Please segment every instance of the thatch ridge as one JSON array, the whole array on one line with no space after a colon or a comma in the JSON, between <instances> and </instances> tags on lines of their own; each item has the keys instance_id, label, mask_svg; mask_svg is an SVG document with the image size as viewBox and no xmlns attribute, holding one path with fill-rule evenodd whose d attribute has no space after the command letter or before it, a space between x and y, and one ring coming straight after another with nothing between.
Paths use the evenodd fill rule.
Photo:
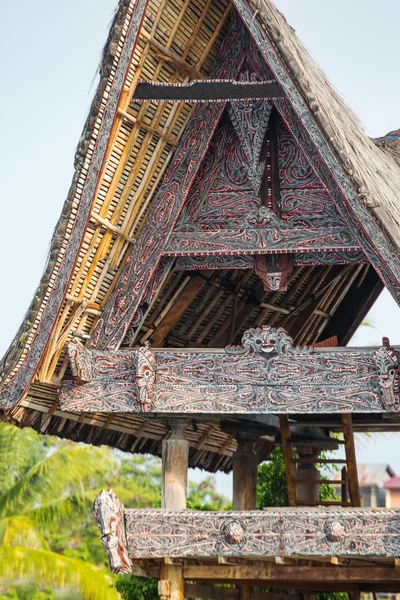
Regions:
<instances>
[{"instance_id":1,"label":"thatch ridge","mask_svg":"<svg viewBox=\"0 0 400 600\"><path fill-rule=\"evenodd\" d=\"M99 80L93 100L91 104L75 154L74 161L74 173L72 182L60 216L53 233L46 265L41 280L20 327L17 332L6 353L0 362L0 387L18 363L26 346L27 341L40 314L42 305L46 298L46 294L59 253L64 241L68 236L67 228L72 212L78 182L88 151L90 142L99 112L104 92L110 75L122 29L130 4L130 0L120 0L116 8L107 40L103 49L101 61L99 68Z\"/></svg>"},{"instance_id":2,"label":"thatch ridge","mask_svg":"<svg viewBox=\"0 0 400 600\"><path fill-rule=\"evenodd\" d=\"M249 0L255 15L264 30L270 38L303 97L318 122L324 135L340 162L359 195L378 220L395 243L396 248L400 247L400 204L398 200L400 185L399 142L385 145L377 143L379 147L366 135L360 122L318 66L285 18L270 0Z\"/></svg>"},{"instance_id":3,"label":"thatch ridge","mask_svg":"<svg viewBox=\"0 0 400 600\"><path fill-rule=\"evenodd\" d=\"M379 147L386 153L394 159L400 167L400 129L392 131L382 137L376 138L372 141Z\"/></svg>"}]
</instances>

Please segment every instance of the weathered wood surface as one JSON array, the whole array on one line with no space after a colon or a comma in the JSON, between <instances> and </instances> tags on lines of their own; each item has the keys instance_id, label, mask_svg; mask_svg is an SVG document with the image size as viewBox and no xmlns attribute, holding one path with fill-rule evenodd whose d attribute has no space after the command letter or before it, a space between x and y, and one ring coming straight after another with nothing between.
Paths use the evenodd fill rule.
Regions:
<instances>
[{"instance_id":1,"label":"weathered wood surface","mask_svg":"<svg viewBox=\"0 0 400 600\"><path fill-rule=\"evenodd\" d=\"M187 495L188 467L189 449L189 443L185 438L185 430L186 422L181 419L171 419L169 424L170 430L170 437L162 442L162 507L166 509L179 510L186 509ZM162 581L168 582L169 592L169 600L184 600L184 583L181 564L170 564L164 563L161 567L160 577Z\"/></svg>"},{"instance_id":2,"label":"weathered wood surface","mask_svg":"<svg viewBox=\"0 0 400 600\"><path fill-rule=\"evenodd\" d=\"M101 492L96 501L95 512L113 570L127 566L126 556L131 560L145 558L238 557L332 557L374 557L397 558L400 552L400 509L327 509L323 510L290 508L286 509L271 509L264 511L206 512L183 510L151 509L123 509L123 521L121 521L121 506L113 492ZM116 546L119 553L115 555Z\"/></svg>"},{"instance_id":3,"label":"weathered wood surface","mask_svg":"<svg viewBox=\"0 0 400 600\"><path fill-rule=\"evenodd\" d=\"M218 582L229 582L248 581L266 584L268 581L268 586L275 587L304 589L304 587L311 589L332 590L339 591L344 589L357 590L359 585L365 590L375 583L377 590L386 588L397 592L400 588L400 569L389 566L322 566L278 565L260 562L255 564L235 566L225 565L212 566L202 565L188 565L184 567L184 578L190 580L206 580Z\"/></svg>"},{"instance_id":4,"label":"weathered wood surface","mask_svg":"<svg viewBox=\"0 0 400 600\"><path fill-rule=\"evenodd\" d=\"M234 511L247 511L256 509L256 493L258 469L258 464L259 460L254 448L255 444L250 442L240 442L237 450L233 457L233 502L232 506Z\"/></svg>"},{"instance_id":5,"label":"weathered wood surface","mask_svg":"<svg viewBox=\"0 0 400 600\"><path fill-rule=\"evenodd\" d=\"M188 472L189 443L184 437L185 420L172 419L170 424L171 430L171 436L162 442L162 508L171 509L179 509L181 510L186 508Z\"/></svg>"},{"instance_id":6,"label":"weathered wood surface","mask_svg":"<svg viewBox=\"0 0 400 600\"><path fill-rule=\"evenodd\" d=\"M159 102L207 102L212 101L250 99L252 100L257 99L279 98L283 96L283 93L279 86L273 82L262 82L252 83L250 82L203 80L201 81L195 81L185 85L179 84L174 85L148 82L139 82L136 88L134 96L134 100L138 102L148 101Z\"/></svg>"},{"instance_id":7,"label":"weathered wood surface","mask_svg":"<svg viewBox=\"0 0 400 600\"><path fill-rule=\"evenodd\" d=\"M229 346L223 350L161 350L153 352L147 347L129 351L110 352L92 351L71 345L72 369L78 379L65 382L60 392L62 410L81 412L146 412L169 413L304 413L379 413L399 411L399 378L398 353L386 343L382 348L362 349L296 347L285 331L267 326L261 329L250 329L243 336L241 346Z\"/></svg>"}]
</instances>

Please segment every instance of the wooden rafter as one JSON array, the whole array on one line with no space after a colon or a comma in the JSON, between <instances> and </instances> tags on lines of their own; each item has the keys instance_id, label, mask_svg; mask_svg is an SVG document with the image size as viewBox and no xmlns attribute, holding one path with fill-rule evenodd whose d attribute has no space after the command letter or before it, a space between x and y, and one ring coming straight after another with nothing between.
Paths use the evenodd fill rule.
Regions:
<instances>
[{"instance_id":1,"label":"wooden rafter","mask_svg":"<svg viewBox=\"0 0 400 600\"><path fill-rule=\"evenodd\" d=\"M153 201L151 211L139 236L134 253L126 263L116 291L110 298L92 335L91 346L100 348L109 347L117 348L121 344L131 320L139 304L143 293L161 257L171 232L217 125L225 107L225 102L202 104L193 112L180 143L172 159L156 198ZM226 54L221 57L221 63L214 74L217 79L221 72L226 76L235 77L241 67L244 57L244 53L237 38L235 42L225 47ZM120 303L123 295L125 311L116 310ZM228 62L235 52L235 61Z\"/></svg>"}]
</instances>

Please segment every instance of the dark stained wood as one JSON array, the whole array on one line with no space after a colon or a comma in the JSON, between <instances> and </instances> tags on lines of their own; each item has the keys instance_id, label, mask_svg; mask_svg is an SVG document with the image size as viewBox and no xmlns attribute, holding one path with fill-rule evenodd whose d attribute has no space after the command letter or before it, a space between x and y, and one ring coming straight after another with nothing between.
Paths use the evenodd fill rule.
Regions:
<instances>
[{"instance_id":1,"label":"dark stained wood","mask_svg":"<svg viewBox=\"0 0 400 600\"><path fill-rule=\"evenodd\" d=\"M252 565L229 566L225 565L212 566L196 565L188 565L184 567L183 573L184 579L224 581L239 581L266 582L284 587L283 583L294 585L301 583L312 583L318 588L319 584L330 583L352 583L365 584L369 583L382 584L395 583L400 591L400 569L387 566L368 566L358 567L334 566L328 567L280 565L268 563L257 563Z\"/></svg>"},{"instance_id":2,"label":"dark stained wood","mask_svg":"<svg viewBox=\"0 0 400 600\"><path fill-rule=\"evenodd\" d=\"M352 422L352 418L350 414L343 414L342 417L343 431L344 435L347 464L347 474L349 482L348 486L349 490L350 499L352 506L359 507L361 506L361 500L356 457L354 439Z\"/></svg>"},{"instance_id":3,"label":"dark stained wood","mask_svg":"<svg viewBox=\"0 0 400 600\"><path fill-rule=\"evenodd\" d=\"M237 450L233 457L233 510L243 511L256 510L256 489L257 485L258 459L255 449L255 444L252 442L239 442Z\"/></svg>"},{"instance_id":4,"label":"dark stained wood","mask_svg":"<svg viewBox=\"0 0 400 600\"><path fill-rule=\"evenodd\" d=\"M260 99L261 98L269 99L283 97L283 93L280 87L274 83L254 83L206 80L192 82L192 84L181 85L158 84L143 82L139 82L136 88L133 100L138 102L142 101L163 102L205 102L223 100Z\"/></svg>"},{"instance_id":5,"label":"dark stained wood","mask_svg":"<svg viewBox=\"0 0 400 600\"><path fill-rule=\"evenodd\" d=\"M176 325L187 308L207 283L207 277L210 273L210 271L204 271L202 275L196 275L193 279L185 288L177 301L171 310L166 315L160 323L151 338L153 347L159 347L163 342L169 333Z\"/></svg>"},{"instance_id":6,"label":"dark stained wood","mask_svg":"<svg viewBox=\"0 0 400 600\"><path fill-rule=\"evenodd\" d=\"M296 506L296 496L295 475L295 471L292 456L291 434L286 415L279 415L282 447L287 479L288 489L289 506L293 507Z\"/></svg>"},{"instance_id":7,"label":"dark stained wood","mask_svg":"<svg viewBox=\"0 0 400 600\"><path fill-rule=\"evenodd\" d=\"M195 599L200 598L210 600L239 600L241 590L233 587L218 587L211 584L196 584L185 582L185 597ZM301 595L269 592L263 592L255 590L253 592L253 600L302 600Z\"/></svg>"}]
</instances>

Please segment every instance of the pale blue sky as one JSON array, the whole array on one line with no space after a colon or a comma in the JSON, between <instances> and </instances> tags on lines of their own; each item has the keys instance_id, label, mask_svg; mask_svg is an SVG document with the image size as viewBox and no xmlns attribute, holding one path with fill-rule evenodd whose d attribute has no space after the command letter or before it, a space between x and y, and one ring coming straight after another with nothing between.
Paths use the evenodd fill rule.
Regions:
<instances>
[{"instance_id":1,"label":"pale blue sky","mask_svg":"<svg viewBox=\"0 0 400 600\"><path fill-rule=\"evenodd\" d=\"M1 244L2 292L0 296L0 356L5 352L26 311L44 269L51 236L72 178L74 153L97 81L96 72L115 7L115 0L69 0L65 2L50 0L22 0L18 2L0 1L0 21L3 25L0 41L0 56L3 92L0 97L0 125L1 137L0 158ZM360 118L370 136L379 136L400 126L399 109L400 86L399 69L398 28L400 21L400 1L394 0L338 0L275 0L277 4L320 65ZM378 344L383 335L388 335L393 343L400 344L399 310L388 294L383 293L368 317L376 329L366 328L354 340L359 344ZM400 440L395 436L380 439L359 449L359 461L388 461L400 473Z\"/></svg>"}]
</instances>

